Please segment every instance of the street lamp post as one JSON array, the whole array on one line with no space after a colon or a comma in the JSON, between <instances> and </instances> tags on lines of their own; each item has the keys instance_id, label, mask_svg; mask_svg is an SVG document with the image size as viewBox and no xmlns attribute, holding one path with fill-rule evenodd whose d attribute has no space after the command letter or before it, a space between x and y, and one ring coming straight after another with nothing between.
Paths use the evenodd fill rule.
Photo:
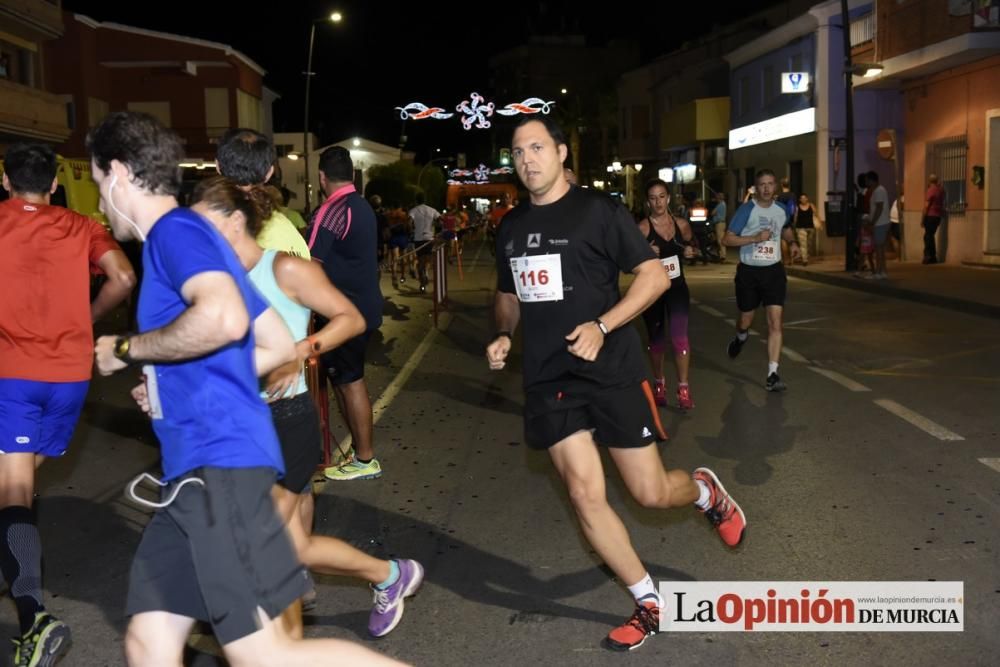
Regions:
<instances>
[{"instance_id":1,"label":"street lamp post","mask_svg":"<svg viewBox=\"0 0 1000 667\"><path fill-rule=\"evenodd\" d=\"M857 270L857 258L854 251L856 241L854 177L854 125L853 102L853 72L851 52L850 23L848 0L841 0L841 12L844 58L845 109L846 116L845 175L846 180L844 201L842 208L845 226L845 271L851 272Z\"/></svg>"},{"instance_id":2,"label":"street lamp post","mask_svg":"<svg viewBox=\"0 0 1000 667\"><path fill-rule=\"evenodd\" d=\"M342 20L342 15L338 12L333 12L330 16L320 19L316 19L311 22L308 52L305 89L303 143L305 206L307 215L311 208L311 202L309 160L310 153L308 144L309 126L310 90L311 78L313 74L312 69L312 63L316 24L327 21L338 23Z\"/></svg>"}]
</instances>

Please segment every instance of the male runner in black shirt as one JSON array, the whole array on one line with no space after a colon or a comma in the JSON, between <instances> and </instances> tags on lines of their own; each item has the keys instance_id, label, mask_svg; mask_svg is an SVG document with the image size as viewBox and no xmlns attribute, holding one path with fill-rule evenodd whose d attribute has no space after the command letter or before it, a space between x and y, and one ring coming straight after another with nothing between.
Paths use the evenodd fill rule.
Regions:
<instances>
[{"instance_id":1,"label":"male runner in black shirt","mask_svg":"<svg viewBox=\"0 0 1000 667\"><path fill-rule=\"evenodd\" d=\"M653 508L679 507L693 503L713 522L724 542L733 548L741 542L746 523L743 513L709 469L699 468L692 474L665 470L654 440L665 439L648 381L638 332L627 323L650 305L670 286L668 276L623 206L606 197L568 184L562 173L567 149L560 127L545 116L523 119L515 129L512 144L513 163L531 198L507 214L497 238L498 287L494 304L498 332L486 351L491 370L502 370L511 347L511 336L520 320L524 322L525 435L529 447L547 450L567 488L587 540L634 596L637 607L631 618L608 635L607 646L615 650L632 650L657 631L662 600L632 546L624 524L607 502L598 444L606 446L632 496L643 506ZM618 285L621 270L637 276L625 296L621 297Z\"/></svg>"}]
</instances>

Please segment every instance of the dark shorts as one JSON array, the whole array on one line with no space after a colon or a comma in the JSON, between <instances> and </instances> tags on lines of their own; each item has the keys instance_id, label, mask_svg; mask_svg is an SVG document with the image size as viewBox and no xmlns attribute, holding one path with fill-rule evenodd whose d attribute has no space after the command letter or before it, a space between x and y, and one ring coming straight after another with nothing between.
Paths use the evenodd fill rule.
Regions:
<instances>
[{"instance_id":1,"label":"dark shorts","mask_svg":"<svg viewBox=\"0 0 1000 667\"><path fill-rule=\"evenodd\" d=\"M434 245L433 240L417 240L415 242L417 250L416 251L418 257L426 257L432 255L434 251Z\"/></svg>"},{"instance_id":2,"label":"dark shorts","mask_svg":"<svg viewBox=\"0 0 1000 667\"><path fill-rule=\"evenodd\" d=\"M29 453L50 457L60 456L66 451L78 421L88 390L89 382L47 382L2 378L0 382L0 453Z\"/></svg>"},{"instance_id":3,"label":"dark shorts","mask_svg":"<svg viewBox=\"0 0 1000 667\"><path fill-rule=\"evenodd\" d=\"M764 306L783 306L786 298L787 284L787 278L783 265L779 262L770 266L760 267L750 266L742 263L738 265L735 279L737 304L740 312L751 312L763 303Z\"/></svg>"},{"instance_id":4,"label":"dark shorts","mask_svg":"<svg viewBox=\"0 0 1000 667\"><path fill-rule=\"evenodd\" d=\"M162 489L165 500L178 482L191 476L203 479L205 486L194 483L185 484L171 505L157 511L144 531L131 568L126 613L130 616L146 612L163 611L210 623L219 642L224 646L259 630L258 606L272 619L312 588L311 581L299 561L270 496L276 473L269 467L224 469L209 467L196 469Z\"/></svg>"},{"instance_id":5,"label":"dark shorts","mask_svg":"<svg viewBox=\"0 0 1000 667\"><path fill-rule=\"evenodd\" d=\"M890 225L891 229L890 232L891 236L898 240L901 240L901 227L900 223L896 222L891 222Z\"/></svg>"},{"instance_id":6,"label":"dark shorts","mask_svg":"<svg viewBox=\"0 0 1000 667\"><path fill-rule=\"evenodd\" d=\"M450 230L444 230L441 234L441 238L446 241L454 240L458 238L458 234L454 231Z\"/></svg>"},{"instance_id":7,"label":"dark shorts","mask_svg":"<svg viewBox=\"0 0 1000 667\"><path fill-rule=\"evenodd\" d=\"M390 248L396 248L402 251L404 251L411 242L409 235L398 235L390 237L389 242Z\"/></svg>"},{"instance_id":8,"label":"dark shorts","mask_svg":"<svg viewBox=\"0 0 1000 667\"><path fill-rule=\"evenodd\" d=\"M271 414L281 447L285 466L285 476L277 481L279 485L296 494L304 493L308 489L311 480L322 459L321 443L322 439L317 412L310 393L306 392L296 396L270 403Z\"/></svg>"},{"instance_id":9,"label":"dark shorts","mask_svg":"<svg viewBox=\"0 0 1000 667\"><path fill-rule=\"evenodd\" d=\"M885 245L889 234L891 223L889 224L874 226L874 241L876 246L881 246Z\"/></svg>"},{"instance_id":10,"label":"dark shorts","mask_svg":"<svg viewBox=\"0 0 1000 667\"><path fill-rule=\"evenodd\" d=\"M348 384L363 378L367 343L372 333L367 331L362 334L323 354L321 360L324 372L334 386Z\"/></svg>"},{"instance_id":11,"label":"dark shorts","mask_svg":"<svg viewBox=\"0 0 1000 667\"><path fill-rule=\"evenodd\" d=\"M524 424L525 438L529 447L541 450L547 449L575 433L585 430L592 431L596 443L607 447L624 448L643 447L654 441L667 439L654 402L652 391L647 381L599 390L587 390L586 394L576 395L572 393L528 393L525 398Z\"/></svg>"}]
</instances>

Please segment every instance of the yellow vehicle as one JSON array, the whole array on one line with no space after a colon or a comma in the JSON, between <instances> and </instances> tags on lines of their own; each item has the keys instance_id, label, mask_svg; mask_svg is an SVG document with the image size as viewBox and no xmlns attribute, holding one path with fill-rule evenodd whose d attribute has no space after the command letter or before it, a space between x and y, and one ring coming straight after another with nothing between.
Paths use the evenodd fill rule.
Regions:
<instances>
[{"instance_id":1,"label":"yellow vehicle","mask_svg":"<svg viewBox=\"0 0 1000 667\"><path fill-rule=\"evenodd\" d=\"M99 193L96 185L91 178L90 161L85 158L65 158L57 155L57 177L58 187L51 199L51 204L63 206L84 215L97 220L107 226L107 219L99 210ZM5 199L10 195L5 191L0 191L0 200ZM3 161L0 159L0 173L3 173Z\"/></svg>"}]
</instances>

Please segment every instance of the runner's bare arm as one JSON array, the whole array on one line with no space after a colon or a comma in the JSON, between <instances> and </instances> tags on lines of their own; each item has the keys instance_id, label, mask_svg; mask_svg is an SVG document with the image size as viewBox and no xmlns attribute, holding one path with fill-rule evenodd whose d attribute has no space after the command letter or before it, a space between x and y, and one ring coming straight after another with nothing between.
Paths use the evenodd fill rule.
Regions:
<instances>
[{"instance_id":1,"label":"runner's bare arm","mask_svg":"<svg viewBox=\"0 0 1000 667\"><path fill-rule=\"evenodd\" d=\"M91 304L91 316L92 322L96 322L127 298L136 285L136 276L132 266L123 251L115 249L106 252L101 256L97 263L108 278Z\"/></svg>"},{"instance_id":2,"label":"runner's bare arm","mask_svg":"<svg viewBox=\"0 0 1000 667\"><path fill-rule=\"evenodd\" d=\"M675 223L682 240L686 242L690 242L693 236L693 232L689 220L682 218L675 218Z\"/></svg>"},{"instance_id":3,"label":"runner's bare arm","mask_svg":"<svg viewBox=\"0 0 1000 667\"><path fill-rule=\"evenodd\" d=\"M642 262L633 269L635 279L622 299L599 318L609 332L623 326L647 308L670 287L670 279L659 260L651 259ZM569 352L585 360L592 361L596 358L604 342L605 335L596 321L579 324L565 339L571 343L568 347Z\"/></svg>"},{"instance_id":4,"label":"runner's bare arm","mask_svg":"<svg viewBox=\"0 0 1000 667\"><path fill-rule=\"evenodd\" d=\"M249 316L241 294L232 276L222 271L207 271L190 277L181 288L182 297L190 306L171 323L158 329L129 337L129 356L136 361L149 362L177 361L201 357L244 337L249 329ZM95 358L100 374L107 375L126 367L125 362L114 356L115 336L102 336L96 341Z\"/></svg>"},{"instance_id":5,"label":"runner's bare arm","mask_svg":"<svg viewBox=\"0 0 1000 667\"><path fill-rule=\"evenodd\" d=\"M727 231L723 239L723 244L730 247L738 247L762 242L770 239L770 230L765 229L757 234L752 236L745 237L737 235L731 231Z\"/></svg>"},{"instance_id":6,"label":"runner's bare arm","mask_svg":"<svg viewBox=\"0 0 1000 667\"><path fill-rule=\"evenodd\" d=\"M280 288L291 299L326 318L328 322L322 329L312 335L295 343L296 358L278 367L268 375L266 383L269 398L276 399L285 396L290 388L296 384L305 361L340 345L346 341L363 333L366 325L363 317L351 301L332 285L318 264L282 253L275 261L274 270Z\"/></svg>"},{"instance_id":7,"label":"runner's bare arm","mask_svg":"<svg viewBox=\"0 0 1000 667\"><path fill-rule=\"evenodd\" d=\"M785 226L782 231L781 237L788 243L791 250L793 260L801 257L801 250L799 246L795 232L792 226Z\"/></svg>"},{"instance_id":8,"label":"runner's bare arm","mask_svg":"<svg viewBox=\"0 0 1000 667\"><path fill-rule=\"evenodd\" d=\"M495 319L497 331L512 335L518 325L520 316L520 305L516 294L497 291L495 297ZM504 367L506 358L511 348L511 339L504 335L497 335L487 347L486 354L491 370L499 370Z\"/></svg>"},{"instance_id":9,"label":"runner's bare arm","mask_svg":"<svg viewBox=\"0 0 1000 667\"><path fill-rule=\"evenodd\" d=\"M258 376L263 377L278 367L291 361L295 358L295 343L289 330L281 318L273 308L269 307L254 320L255 362Z\"/></svg>"}]
</instances>

